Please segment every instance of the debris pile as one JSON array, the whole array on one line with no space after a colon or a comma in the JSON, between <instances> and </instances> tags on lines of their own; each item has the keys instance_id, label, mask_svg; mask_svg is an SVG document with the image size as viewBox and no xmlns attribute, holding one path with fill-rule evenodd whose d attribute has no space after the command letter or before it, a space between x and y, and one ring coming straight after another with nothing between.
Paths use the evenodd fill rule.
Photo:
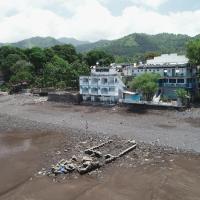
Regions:
<instances>
[{"instance_id":1,"label":"debris pile","mask_svg":"<svg viewBox=\"0 0 200 200\"><path fill-rule=\"evenodd\" d=\"M77 172L81 175L85 174L100 168L105 165L112 162L128 153L136 148L137 144L134 140L128 141L126 142L127 146L127 148L123 150L116 155L109 154L111 153L109 152L105 153L105 150L103 154L101 150L105 146L109 147L109 145L114 142L110 139L109 141L102 143L99 145L89 148L86 149L81 157L72 156L70 160L67 160L63 159L56 164L57 165L52 165L51 169L46 174L50 176L56 176L60 174L68 174L73 172Z\"/></svg>"}]
</instances>

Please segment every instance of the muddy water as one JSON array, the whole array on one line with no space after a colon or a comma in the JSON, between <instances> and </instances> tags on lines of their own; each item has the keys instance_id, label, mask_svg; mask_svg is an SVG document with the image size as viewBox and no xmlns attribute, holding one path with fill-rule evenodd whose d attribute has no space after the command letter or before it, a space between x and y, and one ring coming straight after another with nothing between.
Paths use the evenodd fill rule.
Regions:
<instances>
[{"instance_id":1,"label":"muddy water","mask_svg":"<svg viewBox=\"0 0 200 200\"><path fill-rule=\"evenodd\" d=\"M53 145L55 137L51 134L43 133L31 133L14 132L10 133L1 133L0 136L0 193L0 197L11 192L16 190L23 185L27 183L27 182L38 170L42 164L42 154L44 150L49 148ZM59 133L57 137L59 138Z\"/></svg>"},{"instance_id":2,"label":"muddy water","mask_svg":"<svg viewBox=\"0 0 200 200\"><path fill-rule=\"evenodd\" d=\"M175 155L168 156L162 164L146 165L133 168L122 168L111 166L104 170L104 178L99 180L91 176L83 176L76 179L66 181L62 183L54 183L50 178L46 177L37 178L33 176L43 165L42 154L49 151L61 142L63 138L61 134L35 133L6 133L0 134L0 200L70 200L79 199L86 200L91 199L98 200L102 199L121 200L150 200L154 199L171 200L200 200L200 158L195 156Z\"/></svg>"}]
</instances>

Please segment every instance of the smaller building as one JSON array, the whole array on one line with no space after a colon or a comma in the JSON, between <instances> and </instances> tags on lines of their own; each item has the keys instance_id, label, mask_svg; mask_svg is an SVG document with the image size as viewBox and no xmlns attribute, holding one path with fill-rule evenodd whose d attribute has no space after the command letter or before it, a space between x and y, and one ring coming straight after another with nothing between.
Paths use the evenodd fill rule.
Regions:
<instances>
[{"instance_id":1,"label":"smaller building","mask_svg":"<svg viewBox=\"0 0 200 200\"><path fill-rule=\"evenodd\" d=\"M122 97L122 93L125 87L124 83L122 82L120 73L113 67L110 68L106 67L98 67L94 66L96 67L92 67L90 76L81 76L79 81L80 85L80 93L83 97L83 101L92 102L116 103L118 102L118 100Z\"/></svg>"},{"instance_id":2,"label":"smaller building","mask_svg":"<svg viewBox=\"0 0 200 200\"><path fill-rule=\"evenodd\" d=\"M120 72L123 77L132 77L132 70L134 66L134 64L128 63L123 63L117 64L113 63L115 64L110 65L117 70L119 72Z\"/></svg>"}]
</instances>

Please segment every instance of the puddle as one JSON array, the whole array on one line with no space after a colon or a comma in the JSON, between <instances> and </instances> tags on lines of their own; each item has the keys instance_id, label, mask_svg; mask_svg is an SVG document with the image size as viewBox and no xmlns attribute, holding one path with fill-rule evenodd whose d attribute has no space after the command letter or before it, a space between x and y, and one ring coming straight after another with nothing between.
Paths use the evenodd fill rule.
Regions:
<instances>
[{"instance_id":1,"label":"puddle","mask_svg":"<svg viewBox=\"0 0 200 200\"><path fill-rule=\"evenodd\" d=\"M0 158L7 157L5 156L11 155L15 155L15 154L27 151L30 149L32 142L32 140L30 139L22 139L22 141L18 141L18 140L14 142L15 141L6 141L6 142L0 139Z\"/></svg>"}]
</instances>

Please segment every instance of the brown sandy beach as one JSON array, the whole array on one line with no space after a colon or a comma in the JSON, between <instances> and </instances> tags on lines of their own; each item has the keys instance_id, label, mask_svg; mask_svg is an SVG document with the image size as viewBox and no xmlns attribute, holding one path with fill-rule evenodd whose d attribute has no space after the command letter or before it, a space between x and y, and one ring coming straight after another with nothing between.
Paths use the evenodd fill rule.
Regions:
<instances>
[{"instance_id":1,"label":"brown sandy beach","mask_svg":"<svg viewBox=\"0 0 200 200\"><path fill-rule=\"evenodd\" d=\"M199 110L194 111L188 111L181 113L173 111L155 111L151 113L142 114L126 112L121 108L105 108L65 105L46 102L42 103L35 102L35 97L15 96L9 96L0 98L0 175L1 179L0 184L0 199L80 199L141 199L145 200L156 199L177 200L175 199L195 200L200 198L200 158L198 153L185 151L191 148L194 151L199 151ZM90 174L82 176L76 174L61 176L57 179L45 176L38 176L37 172L43 168L47 168L62 158L68 158L73 155L77 155L80 151L86 147L108 139L111 138L120 144L125 140L133 138L137 141L145 142L150 144L139 143L137 149L124 157ZM88 128L86 131L85 126L86 120L88 124ZM171 146L174 148L169 148L165 146ZM154 143L157 145L150 145ZM57 154L58 151L62 153Z\"/></svg>"}]
</instances>

